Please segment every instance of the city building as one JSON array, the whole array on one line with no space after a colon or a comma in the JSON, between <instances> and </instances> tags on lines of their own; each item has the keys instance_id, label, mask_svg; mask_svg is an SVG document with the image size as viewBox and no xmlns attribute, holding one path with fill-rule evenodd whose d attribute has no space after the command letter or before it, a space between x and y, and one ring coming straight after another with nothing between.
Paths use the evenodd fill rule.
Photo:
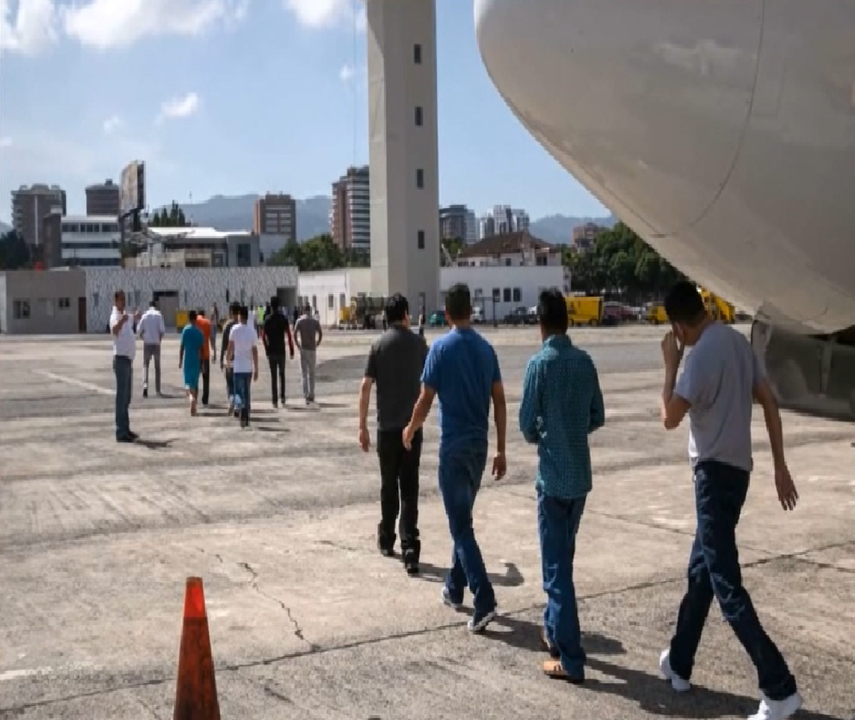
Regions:
<instances>
[{"instance_id":1,"label":"city building","mask_svg":"<svg viewBox=\"0 0 855 720\"><path fill-rule=\"evenodd\" d=\"M302 306L308 305L317 311L322 327L334 327L338 326L342 310L350 307L352 298L371 294L371 268L349 268L298 274L298 303Z\"/></svg>"},{"instance_id":2,"label":"city building","mask_svg":"<svg viewBox=\"0 0 855 720\"><path fill-rule=\"evenodd\" d=\"M572 233L572 244L579 252L585 252L593 248L594 243L599 234L608 229L591 222L574 227Z\"/></svg>"},{"instance_id":3,"label":"city building","mask_svg":"<svg viewBox=\"0 0 855 720\"><path fill-rule=\"evenodd\" d=\"M530 218L527 212L522 209L514 209L511 211L512 229L513 232L521 232L528 231L530 227Z\"/></svg>"},{"instance_id":4,"label":"city building","mask_svg":"<svg viewBox=\"0 0 855 720\"><path fill-rule=\"evenodd\" d=\"M440 236L442 240L460 239L469 244L476 242L478 232L474 212L470 211L466 205L451 205L440 209Z\"/></svg>"},{"instance_id":5,"label":"city building","mask_svg":"<svg viewBox=\"0 0 855 720\"><path fill-rule=\"evenodd\" d=\"M111 216L117 219L120 213L120 193L119 186L110 179L106 179L104 183L88 186L85 191L86 195L86 215L91 216Z\"/></svg>"},{"instance_id":6,"label":"city building","mask_svg":"<svg viewBox=\"0 0 855 720\"><path fill-rule=\"evenodd\" d=\"M121 233L118 221L116 216L67 216L60 218L60 248L58 259L53 240L53 225L57 219L58 213L53 213L43 222L43 226L51 227L46 236L49 240L46 250L46 264L50 267L64 266L69 267L121 267Z\"/></svg>"},{"instance_id":7,"label":"city building","mask_svg":"<svg viewBox=\"0 0 855 720\"><path fill-rule=\"evenodd\" d=\"M494 215L488 213L479 218L478 231L478 235L477 240L480 241L492 236L496 234Z\"/></svg>"},{"instance_id":8,"label":"city building","mask_svg":"<svg viewBox=\"0 0 855 720\"><path fill-rule=\"evenodd\" d=\"M12 224L17 233L31 246L39 246L43 245L42 230L42 219L56 208L64 215L67 211L66 192L56 185L34 184L30 187L22 186L17 190L12 191Z\"/></svg>"},{"instance_id":9,"label":"city building","mask_svg":"<svg viewBox=\"0 0 855 720\"><path fill-rule=\"evenodd\" d=\"M514 226L513 210L510 206L504 205L497 205L493 207L492 216L494 221L493 228L493 234L498 235L503 235L511 233L515 231Z\"/></svg>"},{"instance_id":10,"label":"city building","mask_svg":"<svg viewBox=\"0 0 855 720\"><path fill-rule=\"evenodd\" d=\"M381 294L399 291L407 295L412 306L435 306L438 302L440 279L438 120L437 114L437 37L435 0L404 2L400 0L372 0L366 4L367 31L367 50L369 129L371 252L372 289Z\"/></svg>"},{"instance_id":11,"label":"city building","mask_svg":"<svg viewBox=\"0 0 855 720\"><path fill-rule=\"evenodd\" d=\"M0 273L0 332L8 334L68 334L86 331L86 288L85 273L81 270L61 270L53 271L19 270Z\"/></svg>"},{"instance_id":12,"label":"city building","mask_svg":"<svg viewBox=\"0 0 855 720\"><path fill-rule=\"evenodd\" d=\"M257 235L266 235L281 236L286 242L293 242L297 241L296 220L297 216L296 201L288 194L274 194L268 193L255 200L253 218L253 232Z\"/></svg>"},{"instance_id":13,"label":"city building","mask_svg":"<svg viewBox=\"0 0 855 720\"><path fill-rule=\"evenodd\" d=\"M504 266L509 267L532 266L562 266L561 247L546 242L534 237L527 231L494 235L462 249L456 260L456 267Z\"/></svg>"},{"instance_id":14,"label":"city building","mask_svg":"<svg viewBox=\"0 0 855 720\"><path fill-rule=\"evenodd\" d=\"M178 329L180 312L192 309L210 309L215 302L223 313L230 302L238 301L251 307L266 303L274 296L278 297L282 306L291 309L296 303L298 279L297 267L277 266L271 267L165 268L158 267L137 269L119 268L85 268L85 291L86 331L93 333L106 333L114 293L118 288L125 291L128 308L145 309L153 299L157 301L167 328ZM43 274L56 274L53 270Z\"/></svg>"},{"instance_id":15,"label":"city building","mask_svg":"<svg viewBox=\"0 0 855 720\"><path fill-rule=\"evenodd\" d=\"M330 213L330 232L336 245L343 250L353 249L367 251L371 249L371 216L370 173L368 165L361 167L350 167L342 177L332 185L332 205Z\"/></svg>"},{"instance_id":16,"label":"city building","mask_svg":"<svg viewBox=\"0 0 855 720\"><path fill-rule=\"evenodd\" d=\"M246 231L221 231L208 227L148 227L144 233L130 236L129 240L138 247L144 246L144 250L125 263L126 267L143 268L235 268L256 267L262 264L259 235Z\"/></svg>"}]
</instances>

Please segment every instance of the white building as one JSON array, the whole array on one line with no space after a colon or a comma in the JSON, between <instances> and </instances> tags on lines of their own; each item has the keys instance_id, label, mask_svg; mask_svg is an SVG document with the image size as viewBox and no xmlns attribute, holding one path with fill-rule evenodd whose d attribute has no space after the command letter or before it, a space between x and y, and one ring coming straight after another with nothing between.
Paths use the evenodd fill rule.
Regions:
<instances>
[{"instance_id":1,"label":"white building","mask_svg":"<svg viewBox=\"0 0 855 720\"><path fill-rule=\"evenodd\" d=\"M204 264L209 267L256 267L262 264L259 236L248 231L219 231L210 227L192 226L188 227L147 227L145 238L149 246L138 260L135 267L163 267L170 253L177 251L196 251L209 256L210 261Z\"/></svg>"},{"instance_id":2,"label":"white building","mask_svg":"<svg viewBox=\"0 0 855 720\"><path fill-rule=\"evenodd\" d=\"M121 267L121 256L120 245L121 237L120 228L116 218L109 216L64 216L61 221L61 244L60 257L62 266L93 267Z\"/></svg>"},{"instance_id":3,"label":"white building","mask_svg":"<svg viewBox=\"0 0 855 720\"><path fill-rule=\"evenodd\" d=\"M469 286L474 306L482 307L486 321L492 322L494 317L500 321L517 306L531 307L537 304L538 296L543 289L556 287L566 293L570 292L570 271L560 265L509 266L495 265L440 267L440 297L437 307L425 308L428 314L443 307L445 294L451 286L462 282ZM372 291L370 270L365 268L344 269L310 273L300 273L298 281L298 303L316 308L324 327L338 326L341 309L350 306L351 299L363 295L381 295ZM415 318L419 311L419 298L409 298L411 315Z\"/></svg>"},{"instance_id":4,"label":"white building","mask_svg":"<svg viewBox=\"0 0 855 720\"><path fill-rule=\"evenodd\" d=\"M562 266L561 248L531 236L527 231L521 231L494 235L486 238L473 245L464 247L458 255L456 265L465 267L494 266L518 267L523 266Z\"/></svg>"}]
</instances>

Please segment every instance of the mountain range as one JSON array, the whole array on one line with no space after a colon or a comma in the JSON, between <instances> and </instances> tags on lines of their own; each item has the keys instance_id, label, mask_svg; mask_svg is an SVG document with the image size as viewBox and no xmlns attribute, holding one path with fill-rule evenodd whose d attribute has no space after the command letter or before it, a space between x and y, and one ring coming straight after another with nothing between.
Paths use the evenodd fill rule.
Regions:
<instances>
[{"instance_id":1,"label":"mountain range","mask_svg":"<svg viewBox=\"0 0 855 720\"><path fill-rule=\"evenodd\" d=\"M194 224L213 227L219 230L245 230L251 228L253 215L253 205L260 195L248 194L232 197L217 195L202 203L181 205L186 217ZM618 221L613 216L603 217L583 217L554 214L531 222L530 233L536 237L549 243L568 244L572 241L572 228L591 221L610 228ZM333 200L326 196L316 196L296 201L297 219L297 239L301 242L312 237L329 232L329 216Z\"/></svg>"},{"instance_id":2,"label":"mountain range","mask_svg":"<svg viewBox=\"0 0 855 720\"><path fill-rule=\"evenodd\" d=\"M251 229L254 203L260 197L256 193L230 197L216 195L204 202L182 205L185 215L193 224L210 227L225 231ZM541 240L556 244L567 244L571 241L573 228L589 221L611 228L617 220L613 217L583 217L554 214L532 221L530 225L530 233ZM300 242L318 235L329 232L329 216L333 200L326 196L316 196L296 201L297 219L297 237ZM0 222L0 233L4 233L11 229L9 225Z\"/></svg>"}]
</instances>

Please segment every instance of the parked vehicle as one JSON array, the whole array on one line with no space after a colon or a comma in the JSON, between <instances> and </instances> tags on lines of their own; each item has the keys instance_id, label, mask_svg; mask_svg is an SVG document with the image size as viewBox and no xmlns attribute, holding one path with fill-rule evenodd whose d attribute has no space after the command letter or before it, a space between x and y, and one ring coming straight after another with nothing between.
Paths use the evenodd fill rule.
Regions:
<instances>
[{"instance_id":1,"label":"parked vehicle","mask_svg":"<svg viewBox=\"0 0 855 720\"><path fill-rule=\"evenodd\" d=\"M480 324L485 323L483 307L477 306L472 309L471 322L474 324Z\"/></svg>"},{"instance_id":2,"label":"parked vehicle","mask_svg":"<svg viewBox=\"0 0 855 720\"><path fill-rule=\"evenodd\" d=\"M604 302L602 296L571 296L565 297L567 307L569 326L597 326L603 324L604 312Z\"/></svg>"},{"instance_id":3,"label":"parked vehicle","mask_svg":"<svg viewBox=\"0 0 855 720\"><path fill-rule=\"evenodd\" d=\"M654 325L667 324L669 320L663 303L659 302L654 302L649 304L647 309L645 318L647 322Z\"/></svg>"},{"instance_id":4,"label":"parked vehicle","mask_svg":"<svg viewBox=\"0 0 855 720\"><path fill-rule=\"evenodd\" d=\"M445 312L441 310L438 310L432 313L431 313L428 319L428 325L431 327L445 327L447 324Z\"/></svg>"},{"instance_id":5,"label":"parked vehicle","mask_svg":"<svg viewBox=\"0 0 855 720\"><path fill-rule=\"evenodd\" d=\"M524 306L517 306L512 312L505 316L504 321L503 319L504 324L516 326L521 325L527 325L536 324L537 320L536 313L532 314L531 309Z\"/></svg>"}]
</instances>

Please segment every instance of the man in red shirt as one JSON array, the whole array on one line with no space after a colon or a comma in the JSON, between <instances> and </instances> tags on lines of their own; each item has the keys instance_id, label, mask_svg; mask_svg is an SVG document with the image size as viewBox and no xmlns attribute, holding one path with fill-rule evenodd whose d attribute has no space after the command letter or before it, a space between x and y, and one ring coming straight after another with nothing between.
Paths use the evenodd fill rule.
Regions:
<instances>
[{"instance_id":1,"label":"man in red shirt","mask_svg":"<svg viewBox=\"0 0 855 720\"><path fill-rule=\"evenodd\" d=\"M205 316L204 310L198 310L197 315L196 326L202 333L204 337L204 343L202 349L202 363L201 367L202 383L202 387L201 402L203 407L207 407L209 399L210 379L210 360L211 354L214 344L214 337L212 333L211 323Z\"/></svg>"}]
</instances>

